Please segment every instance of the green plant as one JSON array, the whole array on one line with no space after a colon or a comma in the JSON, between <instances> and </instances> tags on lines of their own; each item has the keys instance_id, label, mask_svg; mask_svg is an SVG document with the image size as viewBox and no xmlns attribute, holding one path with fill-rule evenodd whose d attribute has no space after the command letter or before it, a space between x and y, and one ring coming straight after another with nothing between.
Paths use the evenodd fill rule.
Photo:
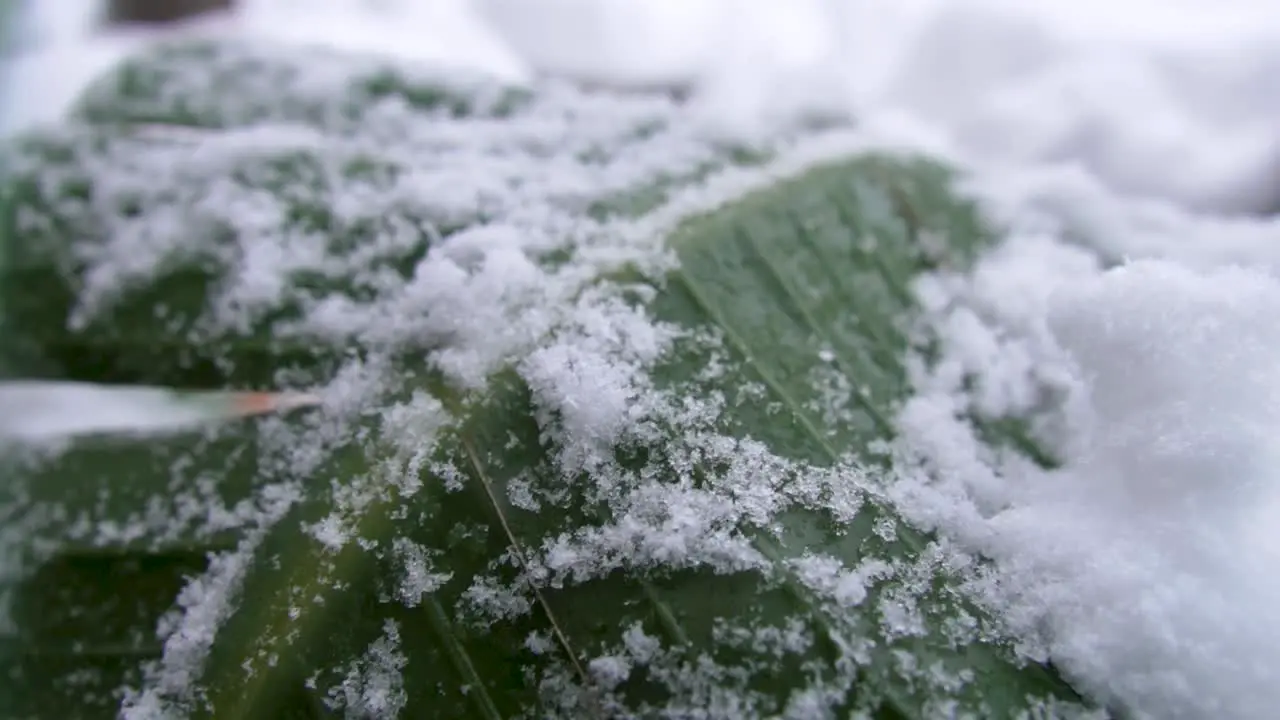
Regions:
<instances>
[{"instance_id":1,"label":"green plant","mask_svg":"<svg viewBox=\"0 0 1280 720\"><path fill-rule=\"evenodd\" d=\"M864 154L786 166L787 149L719 146L686 129L684 111L668 101L587 94L552 85L526 93L356 58L216 43L159 48L92 87L68 125L19 142L7 220L10 260L0 283L9 330L30 348L25 361L72 377L185 384L319 384L328 407L299 419L271 419L153 444L88 443L52 458L18 458L5 503L22 569L6 582L15 626L0 648L9 715L108 715L122 702L134 712L244 718L355 716L456 717L933 717L965 712L988 718L1071 710L1080 700L1049 668L1018 660L999 631L958 589L961 556L897 519L878 491L912 346L913 277L935 268L963 268L989 240L975 209L951 192L949 172L931 161ZM267 288L245 285L256 253L274 253ZM438 200L467 176L475 192L449 204Z\"/></svg>"}]
</instances>

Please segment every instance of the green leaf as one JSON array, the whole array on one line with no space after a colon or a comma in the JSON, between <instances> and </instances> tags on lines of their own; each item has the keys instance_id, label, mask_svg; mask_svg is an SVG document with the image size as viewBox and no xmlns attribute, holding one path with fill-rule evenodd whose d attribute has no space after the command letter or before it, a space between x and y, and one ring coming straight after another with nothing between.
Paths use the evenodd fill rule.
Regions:
<instances>
[{"instance_id":1,"label":"green leaf","mask_svg":"<svg viewBox=\"0 0 1280 720\"><path fill-rule=\"evenodd\" d=\"M95 85L67 126L22 140L7 223L20 237L0 285L7 326L64 374L190 383L279 380L279 363L292 363L295 382L327 381L328 410L145 447L85 445L17 467L0 510L14 519L23 571L0 585L11 593L15 629L0 647L0 715L95 714L121 701L111 692L128 685L125 706L186 715L249 718L354 716L453 717L920 717L1065 712L1080 700L1050 668L1019 660L998 625L964 597L959 554L900 521L877 493L912 340L913 277L936 267L964 268L990 239L974 209L951 192L949 172L926 160L857 154L803 167L691 211L665 206L710 178L741 186L740 168L767 161L778 148L735 149L706 142L676 104L548 87L509 93L415 69L250 45L165 46ZM451 266L441 257L492 226L554 232L546 243L521 237L528 295L489 285L461 306L442 296L404 305L422 271ZM328 277L318 284L293 272L262 307L227 316L247 252L286 252L299 237ZM150 235L152 261L98 298L87 322L73 322L107 269L120 270L130 231ZM151 502L165 512L244 505L254 511L219 529L139 517ZM501 175L506 193L449 204L411 190L463 183L462 160L476 188ZM331 333L325 303L352 303L383 327ZM139 123L199 127L204 156L161 132L134 133ZM358 253L407 225L389 259ZM319 139L285 147L279 128L301 123ZM148 174L193 152L196 158L161 184ZM425 325L391 323L391 311L423 313ZM112 522L136 531L133 538L103 536ZM254 199L256 225L234 216ZM382 200L336 213L351 197ZM69 699L66 682L79 682L81 705Z\"/></svg>"},{"instance_id":2,"label":"green leaf","mask_svg":"<svg viewBox=\"0 0 1280 720\"><path fill-rule=\"evenodd\" d=\"M381 58L334 52L321 47L300 47L260 43L198 41L166 44L129 60L85 90L73 114L97 125L129 125L150 124L214 129L246 126L265 120L316 126L349 132L362 128L369 112L383 109L385 101L392 100L426 117L505 117L522 109L531 99L526 92L494 83L487 77L426 67L397 65Z\"/></svg>"}]
</instances>

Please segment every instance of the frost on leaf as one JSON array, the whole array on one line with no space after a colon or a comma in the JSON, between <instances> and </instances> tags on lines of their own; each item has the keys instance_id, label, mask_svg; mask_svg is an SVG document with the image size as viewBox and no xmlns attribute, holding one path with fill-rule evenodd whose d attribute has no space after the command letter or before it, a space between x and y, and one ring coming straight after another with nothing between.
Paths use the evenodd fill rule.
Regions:
<instances>
[{"instance_id":1,"label":"frost on leaf","mask_svg":"<svg viewBox=\"0 0 1280 720\"><path fill-rule=\"evenodd\" d=\"M408 661L401 649L399 629L393 621L387 621L382 636L369 646L365 653L349 665L340 685L329 689L326 695L326 706L331 710L341 710L346 718L357 720L396 717L404 709L407 697L400 671Z\"/></svg>"},{"instance_id":2,"label":"frost on leaf","mask_svg":"<svg viewBox=\"0 0 1280 720\"><path fill-rule=\"evenodd\" d=\"M16 288L46 288L42 301L9 308L16 329L71 368L85 347L104 348L103 371L122 378L168 373L188 383L237 378L317 389L327 411L305 421L255 424L238 478L245 495L268 508L224 529L255 534L234 584L211 570L189 584L206 602L185 602L162 626L170 641L131 700L137 708L193 705L235 717L271 716L321 702L357 717L434 712L487 716L820 717L887 708L910 717L932 702L979 709L989 687L960 681L971 662L1012 692L1005 704L1068 693L1054 678L1024 673L995 631L962 648L953 640L979 612L945 589L957 578L948 553L893 516L882 485L892 410L907 390L908 279L943 260L961 265L982 239L969 207L949 197L946 174L930 163L853 154L843 135L795 128L750 149L709 138L684 105L665 97L587 91L550 82L516 91L409 66L238 42L162 48L95 86L72 119L12 147L21 199L12 223L30 241L17 256ZM954 244L954 257L923 256L914 235L932 229ZM84 524L118 521L112 508L89 504ZM859 238L878 238L874 256Z\"/></svg>"}]
</instances>

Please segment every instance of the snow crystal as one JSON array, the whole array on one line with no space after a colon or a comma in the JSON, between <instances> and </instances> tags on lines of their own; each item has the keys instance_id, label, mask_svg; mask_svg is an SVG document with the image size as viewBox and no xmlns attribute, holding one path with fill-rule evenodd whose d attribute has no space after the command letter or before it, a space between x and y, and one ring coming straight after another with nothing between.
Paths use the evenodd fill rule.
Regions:
<instances>
[{"instance_id":1,"label":"snow crystal","mask_svg":"<svg viewBox=\"0 0 1280 720\"><path fill-rule=\"evenodd\" d=\"M556 646L554 642L549 635L537 632L533 632L526 638L525 647L532 653L536 655L544 655L554 650Z\"/></svg>"},{"instance_id":2,"label":"snow crystal","mask_svg":"<svg viewBox=\"0 0 1280 720\"><path fill-rule=\"evenodd\" d=\"M645 633L644 628L637 623L628 627L623 635L623 641L629 654L646 663L660 648L660 644L657 639Z\"/></svg>"},{"instance_id":3,"label":"snow crystal","mask_svg":"<svg viewBox=\"0 0 1280 720\"><path fill-rule=\"evenodd\" d=\"M452 573L442 573L432 572L430 549L401 537L393 540L393 550L399 561L403 566L398 592L399 599L408 607L415 607L421 603L423 596L435 592L452 578Z\"/></svg>"},{"instance_id":4,"label":"snow crystal","mask_svg":"<svg viewBox=\"0 0 1280 720\"><path fill-rule=\"evenodd\" d=\"M408 700L401 673L408 660L400 648L399 626L393 621L387 620L384 624L383 634L369 646L364 654L352 662L341 685L329 690L324 704L332 710L342 710L345 717L353 720L397 717Z\"/></svg>"},{"instance_id":5,"label":"snow crystal","mask_svg":"<svg viewBox=\"0 0 1280 720\"><path fill-rule=\"evenodd\" d=\"M483 619L477 622L482 627L487 627L490 623L526 615L530 612L532 605L529 598L522 593L522 588L509 588L496 578L488 576L480 576L475 578L470 586L464 591L463 596L470 610L477 612Z\"/></svg>"},{"instance_id":6,"label":"snow crystal","mask_svg":"<svg viewBox=\"0 0 1280 720\"><path fill-rule=\"evenodd\" d=\"M121 715L127 720L162 720L184 713L194 699L195 681L222 622L232 612L241 581L252 559L252 552L259 538L251 537L243 542L235 551L211 558L209 570L182 589L177 599L177 609L162 619L158 634L164 638L164 654L160 661L144 667L148 682L142 690L126 689Z\"/></svg>"},{"instance_id":7,"label":"snow crystal","mask_svg":"<svg viewBox=\"0 0 1280 720\"><path fill-rule=\"evenodd\" d=\"M717 623L713 631L717 641L772 657L780 661L786 654L802 655L809 651L814 643L814 635L802 619L790 618L782 628L769 626L745 627L722 622Z\"/></svg>"},{"instance_id":8,"label":"snow crystal","mask_svg":"<svg viewBox=\"0 0 1280 720\"><path fill-rule=\"evenodd\" d=\"M848 607L859 605L867 596L868 587L876 581L892 573L892 567L885 562L873 559L866 559L855 569L846 569L843 562L835 558L810 555L791 562L797 577L802 582L830 597L841 606Z\"/></svg>"},{"instance_id":9,"label":"snow crystal","mask_svg":"<svg viewBox=\"0 0 1280 720\"><path fill-rule=\"evenodd\" d=\"M592 659L588 664L588 669L594 680L607 689L612 689L623 682L629 677L631 670L630 664L625 657L613 656L601 656Z\"/></svg>"},{"instance_id":10,"label":"snow crystal","mask_svg":"<svg viewBox=\"0 0 1280 720\"><path fill-rule=\"evenodd\" d=\"M554 586L570 577L575 583L602 576L617 568L654 566L678 568L707 564L726 573L765 567L766 561L747 539L735 530L736 515L731 503L714 493L676 486L652 484L639 487L629 499L630 508L609 526L584 528L571 535L563 535L547 542L541 562Z\"/></svg>"},{"instance_id":11,"label":"snow crystal","mask_svg":"<svg viewBox=\"0 0 1280 720\"><path fill-rule=\"evenodd\" d=\"M612 455L612 449L625 431L632 430L643 414L651 410L643 399L653 392L644 370L662 354L676 330L657 325L640 311L622 306L619 302L587 293L570 315L568 327L560 331L555 340L536 349L521 361L519 369L532 394L541 426L555 425L557 436L570 439L559 452L558 463L565 474L594 470Z\"/></svg>"}]
</instances>

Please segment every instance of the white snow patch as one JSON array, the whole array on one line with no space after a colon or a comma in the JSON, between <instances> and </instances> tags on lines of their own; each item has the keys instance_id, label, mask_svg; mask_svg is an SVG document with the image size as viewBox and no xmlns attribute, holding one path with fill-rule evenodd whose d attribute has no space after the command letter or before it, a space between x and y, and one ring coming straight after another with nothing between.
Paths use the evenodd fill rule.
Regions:
<instances>
[{"instance_id":1,"label":"white snow patch","mask_svg":"<svg viewBox=\"0 0 1280 720\"><path fill-rule=\"evenodd\" d=\"M140 691L127 689L120 709L123 720L161 720L184 714L190 709L196 680L221 624L233 611L239 589L260 536L245 540L236 550L211 558L208 571L185 586L177 598L177 608L163 618L157 632L164 640L164 653L161 659L145 668L147 682Z\"/></svg>"},{"instance_id":2,"label":"white snow patch","mask_svg":"<svg viewBox=\"0 0 1280 720\"><path fill-rule=\"evenodd\" d=\"M341 684L329 690L324 704L332 710L342 710L345 717L351 720L378 719L398 716L407 703L407 692L404 687L402 673L408 659L401 650L399 626L393 620L387 620L384 625L383 634L369 646L362 656L351 663Z\"/></svg>"},{"instance_id":3,"label":"white snow patch","mask_svg":"<svg viewBox=\"0 0 1280 720\"><path fill-rule=\"evenodd\" d=\"M1088 690L1145 718L1262 717L1277 699L1267 668L1280 664L1280 582L1271 580L1280 552L1273 527L1280 500L1275 468L1280 457L1280 366L1273 361L1280 334L1271 320L1280 309L1280 280L1261 271L1242 268L1193 269L1161 260L1138 261L1103 272L1046 279L1053 292L1028 293L1002 280L1016 272L1034 278L1044 246L1006 247L1002 275L974 273L975 296L1000 297L994 323L942 324L950 333L946 358L901 415L911 448L922 455L931 479L905 479L890 490L909 514L963 539L995 561L995 574L974 584L1035 654L1046 654ZM1003 462L977 441L962 414L993 416L1010 409L1028 412L1047 387L1055 390L1056 435L1043 434L1066 463L1060 470L1043 471L1024 462ZM981 378L972 391L962 393L954 383L960 366ZM989 382L1023 400L991 403ZM1021 317L1040 321L1004 337Z\"/></svg>"},{"instance_id":4,"label":"white snow patch","mask_svg":"<svg viewBox=\"0 0 1280 720\"><path fill-rule=\"evenodd\" d=\"M435 592L452 578L453 573L440 573L432 571L431 549L402 537L393 540L393 550L402 566L402 576L397 590L400 601L408 607L415 607L421 603L424 596Z\"/></svg>"},{"instance_id":5,"label":"white snow patch","mask_svg":"<svg viewBox=\"0 0 1280 720\"><path fill-rule=\"evenodd\" d=\"M624 306L620 301L589 292L577 303L556 339L539 347L521 361L519 369L532 393L538 419L545 432L566 439L557 459L566 474L594 470L611 457L613 447L626 431L632 430L651 408L648 399L654 392L645 370L667 349L678 330L655 324L642 310Z\"/></svg>"},{"instance_id":6,"label":"white snow patch","mask_svg":"<svg viewBox=\"0 0 1280 720\"><path fill-rule=\"evenodd\" d=\"M861 604L867 596L868 589L878 580L892 574L892 567L883 561L867 558L856 568L848 569L840 559L826 556L807 555L791 562L798 580L833 600L842 607L851 607Z\"/></svg>"}]
</instances>

